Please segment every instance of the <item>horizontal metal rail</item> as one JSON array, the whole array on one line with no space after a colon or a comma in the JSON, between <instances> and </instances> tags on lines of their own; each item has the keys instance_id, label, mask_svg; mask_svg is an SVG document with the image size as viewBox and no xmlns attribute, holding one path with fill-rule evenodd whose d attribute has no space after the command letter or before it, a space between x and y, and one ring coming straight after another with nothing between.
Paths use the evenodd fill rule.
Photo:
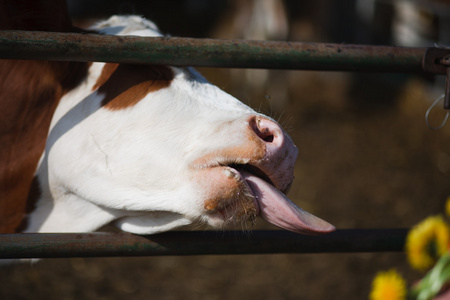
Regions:
<instances>
[{"instance_id":1,"label":"horizontal metal rail","mask_svg":"<svg viewBox=\"0 0 450 300\"><path fill-rule=\"evenodd\" d=\"M230 231L219 232L215 231L170 232L149 236L140 236L127 233L47 233L25 234L0 234L0 258L4 259L19 258L51 258L76 257L148 256L191 255L222 255L255 254L304 253L334 253L357 252L403 252L407 229L378 229L360 230L350 229L348 230L341 230L322 236L306 236L284 231L254 231L250 232Z\"/></svg>"},{"instance_id":2,"label":"horizontal metal rail","mask_svg":"<svg viewBox=\"0 0 450 300\"><path fill-rule=\"evenodd\" d=\"M95 34L61 33L23 31L0 31L0 59L21 59L71 61L88 61L155 64L164 64L177 66L284 69L316 70L415 73L430 72L422 67L422 62L427 48L416 48L385 46L373 46L315 43L233 40L196 39L190 38L162 37L112 36Z\"/></svg>"}]
</instances>

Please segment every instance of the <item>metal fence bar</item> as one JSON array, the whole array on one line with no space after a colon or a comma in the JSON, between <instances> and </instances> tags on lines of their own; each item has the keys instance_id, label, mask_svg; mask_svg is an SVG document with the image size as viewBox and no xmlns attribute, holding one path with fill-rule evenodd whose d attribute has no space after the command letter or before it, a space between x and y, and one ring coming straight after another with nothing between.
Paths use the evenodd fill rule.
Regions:
<instances>
[{"instance_id":1,"label":"metal fence bar","mask_svg":"<svg viewBox=\"0 0 450 300\"><path fill-rule=\"evenodd\" d=\"M344 71L352 71L418 73L425 72L422 66L422 61L427 48L415 48L384 46L372 46L314 43L260 41L199 39L187 38L170 38L166 37L154 38L131 36L110 36L95 34L59 33L22 31L0 31L0 58L7 59L14 59L91 61L129 63L164 64L178 66L285 69Z\"/></svg>"},{"instance_id":2,"label":"metal fence bar","mask_svg":"<svg viewBox=\"0 0 450 300\"><path fill-rule=\"evenodd\" d=\"M215 231L170 232L149 236L140 236L127 233L56 233L22 234L0 234L0 258L50 258L75 257L147 256L190 255L221 255L254 254L303 253L333 253L356 252L394 252L403 251L407 229L375 229L365 230L350 229L341 230L322 236L308 236L300 235L286 231L254 231L250 232L230 231L219 232Z\"/></svg>"}]
</instances>

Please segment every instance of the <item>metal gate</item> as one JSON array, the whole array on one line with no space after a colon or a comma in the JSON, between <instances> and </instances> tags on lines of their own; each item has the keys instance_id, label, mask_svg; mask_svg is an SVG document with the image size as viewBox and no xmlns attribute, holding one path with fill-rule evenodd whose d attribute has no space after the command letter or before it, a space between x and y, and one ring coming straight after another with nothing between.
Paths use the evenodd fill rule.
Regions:
<instances>
[{"instance_id":1,"label":"metal gate","mask_svg":"<svg viewBox=\"0 0 450 300\"><path fill-rule=\"evenodd\" d=\"M76 61L90 61L151 64L165 64L175 66L284 69L370 72L447 74L447 80L450 69L450 50L445 48L417 48L288 42L253 41L155 37L109 36L94 34L60 33L16 31L0 31L0 59L18 59ZM0 234L0 258L96 257L105 256L207 255L212 254L312 253L402 251L408 229L349 229L341 230L322 236L304 236L284 231L256 231L246 232L234 231L170 232L149 236L139 236L127 233L72 233ZM444 107L450 109L450 88L447 82Z\"/></svg>"}]
</instances>

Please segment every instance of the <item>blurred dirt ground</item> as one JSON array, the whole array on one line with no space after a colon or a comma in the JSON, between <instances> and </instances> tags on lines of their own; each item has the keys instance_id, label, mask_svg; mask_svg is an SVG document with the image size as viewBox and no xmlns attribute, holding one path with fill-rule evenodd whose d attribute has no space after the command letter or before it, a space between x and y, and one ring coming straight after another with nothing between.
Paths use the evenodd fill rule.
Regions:
<instances>
[{"instance_id":1,"label":"blurred dirt ground","mask_svg":"<svg viewBox=\"0 0 450 300\"><path fill-rule=\"evenodd\" d=\"M271 71L267 82L263 88L256 90L236 83L244 70L201 69L209 80L259 110L272 116L286 127L300 150L295 172L296 179L289 195L298 205L341 228L398 228L409 227L431 214L442 213L446 198L450 195L450 124L437 131L429 130L424 121L425 111L438 94L427 79L416 76L327 72ZM395 267L411 282L422 275L410 270L402 253L361 253L363 254L266 255L169 257L62 259L48 259L33 265L8 266L0 268L0 299L251 299L367 299L372 278L377 271ZM430 118L437 125L443 117L438 108ZM254 229L273 229L260 220Z\"/></svg>"}]
</instances>

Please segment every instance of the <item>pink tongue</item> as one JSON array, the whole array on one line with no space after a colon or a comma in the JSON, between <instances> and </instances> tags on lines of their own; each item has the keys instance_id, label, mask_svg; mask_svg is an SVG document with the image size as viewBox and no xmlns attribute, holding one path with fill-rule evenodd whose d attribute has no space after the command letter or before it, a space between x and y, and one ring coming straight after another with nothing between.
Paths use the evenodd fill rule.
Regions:
<instances>
[{"instance_id":1,"label":"pink tongue","mask_svg":"<svg viewBox=\"0 0 450 300\"><path fill-rule=\"evenodd\" d=\"M307 234L321 234L330 232L335 230L335 227L327 222L303 210L290 201L287 197L273 186L258 177L244 171L241 173L252 190L257 200L261 217L268 222L284 229L298 233Z\"/></svg>"}]
</instances>

